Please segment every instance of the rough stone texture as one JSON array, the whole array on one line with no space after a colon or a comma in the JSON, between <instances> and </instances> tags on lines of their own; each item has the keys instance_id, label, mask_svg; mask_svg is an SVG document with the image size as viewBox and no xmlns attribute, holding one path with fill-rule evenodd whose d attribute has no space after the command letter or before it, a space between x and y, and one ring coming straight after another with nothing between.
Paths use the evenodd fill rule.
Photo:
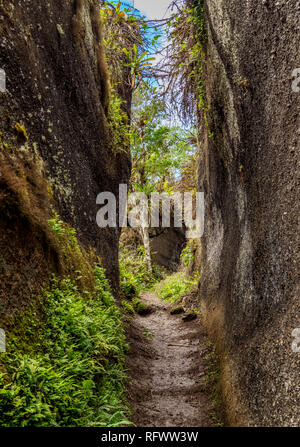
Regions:
<instances>
[{"instance_id":1,"label":"rough stone texture","mask_svg":"<svg viewBox=\"0 0 300 447\"><path fill-rule=\"evenodd\" d=\"M7 93L0 93L0 128L5 141L13 141L19 147L14 126L18 122L25 126L28 136L28 141L32 142L46 163L48 178L52 186L60 215L67 222L77 229L81 240L89 246L96 248L111 280L114 290L118 290L118 247L119 231L114 229L100 230L96 224L96 214L99 208L96 204L96 196L103 191L110 191L118 195L118 187L120 183L127 183L130 171L130 157L125 152L114 154L111 149L107 121L108 87L107 74L101 41L101 28L95 7L97 3L92 0L54 0L47 2L40 0L16 0L12 1L0 0L0 67L5 70L7 77Z\"/></svg>"},{"instance_id":2,"label":"rough stone texture","mask_svg":"<svg viewBox=\"0 0 300 447\"><path fill-rule=\"evenodd\" d=\"M299 45L300 3L295 1L206 0L205 17L208 28L207 58L205 70L207 99L209 107L208 126L213 138L204 133L200 166L199 189L206 192L206 227L202 243L202 260L203 274L200 289L202 307L211 336L217 341L223 360L223 382L229 422L233 425L300 425L299 382L299 354L292 352L292 330L300 326L299 303L299 199L297 195L297 177L299 173L299 94L292 91L292 71L300 66Z\"/></svg>"},{"instance_id":3,"label":"rough stone texture","mask_svg":"<svg viewBox=\"0 0 300 447\"><path fill-rule=\"evenodd\" d=\"M151 228L150 231L150 242L151 250L155 263L168 269L169 270L174 271L179 268L180 262L180 256L186 242L186 228L175 228L173 225L169 228L161 228L157 229Z\"/></svg>"}]
</instances>

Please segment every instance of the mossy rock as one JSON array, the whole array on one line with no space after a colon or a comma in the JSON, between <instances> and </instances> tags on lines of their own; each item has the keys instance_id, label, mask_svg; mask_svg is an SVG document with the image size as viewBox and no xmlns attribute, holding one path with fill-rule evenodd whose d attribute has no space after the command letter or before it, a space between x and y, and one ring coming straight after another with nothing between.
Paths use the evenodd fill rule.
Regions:
<instances>
[{"instance_id":1,"label":"mossy rock","mask_svg":"<svg viewBox=\"0 0 300 447\"><path fill-rule=\"evenodd\" d=\"M185 308L184 310L183 306L180 305L175 307L170 311L171 316L172 315L177 315L181 314L185 312Z\"/></svg>"},{"instance_id":2,"label":"mossy rock","mask_svg":"<svg viewBox=\"0 0 300 447\"><path fill-rule=\"evenodd\" d=\"M197 314L193 312L187 312L182 318L183 321L185 322L189 322L197 319Z\"/></svg>"},{"instance_id":3,"label":"mossy rock","mask_svg":"<svg viewBox=\"0 0 300 447\"><path fill-rule=\"evenodd\" d=\"M152 307L147 304L144 302L138 299L134 299L133 302L136 313L137 313L142 316L148 315L153 311Z\"/></svg>"}]
</instances>

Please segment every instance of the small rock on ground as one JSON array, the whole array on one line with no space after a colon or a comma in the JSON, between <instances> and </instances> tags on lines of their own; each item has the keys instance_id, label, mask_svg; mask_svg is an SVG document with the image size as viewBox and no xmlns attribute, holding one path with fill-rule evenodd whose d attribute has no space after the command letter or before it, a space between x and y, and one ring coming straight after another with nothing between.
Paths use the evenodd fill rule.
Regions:
<instances>
[{"instance_id":1,"label":"small rock on ground","mask_svg":"<svg viewBox=\"0 0 300 447\"><path fill-rule=\"evenodd\" d=\"M186 313L182 318L183 321L185 322L189 322L194 320L197 319L197 314L193 312L188 312L190 313Z\"/></svg>"},{"instance_id":2,"label":"small rock on ground","mask_svg":"<svg viewBox=\"0 0 300 447\"><path fill-rule=\"evenodd\" d=\"M171 316L172 315L177 315L181 314L185 312L184 308L181 306L178 307L174 308L170 311Z\"/></svg>"}]
</instances>

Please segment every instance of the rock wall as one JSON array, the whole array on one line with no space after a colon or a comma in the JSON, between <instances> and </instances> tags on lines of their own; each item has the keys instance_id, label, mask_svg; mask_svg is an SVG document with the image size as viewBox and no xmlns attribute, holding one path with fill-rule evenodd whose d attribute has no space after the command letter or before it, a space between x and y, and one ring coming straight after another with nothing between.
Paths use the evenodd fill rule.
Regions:
<instances>
[{"instance_id":1,"label":"rock wall","mask_svg":"<svg viewBox=\"0 0 300 447\"><path fill-rule=\"evenodd\" d=\"M221 355L223 388L229 423L233 425L299 425L300 415L299 390L299 354L292 351L292 331L300 325L299 302L299 198L297 194L297 180L299 173L299 104L300 94L292 91L292 71L300 66L299 47L300 6L298 0L259 1L239 0L207 0L205 4L205 18L208 34L204 75L208 108L208 129L200 129L202 140L199 169L199 189L206 193L206 225L202 243L202 263L203 275L199 290L203 315L211 335L217 343Z\"/></svg>"},{"instance_id":2,"label":"rock wall","mask_svg":"<svg viewBox=\"0 0 300 447\"><path fill-rule=\"evenodd\" d=\"M171 271L175 271L179 268L180 264L180 256L184 247L186 243L186 228L175 228L173 225L169 228L152 228L150 231L150 242L151 250L155 263L166 268Z\"/></svg>"},{"instance_id":3,"label":"rock wall","mask_svg":"<svg viewBox=\"0 0 300 447\"><path fill-rule=\"evenodd\" d=\"M82 242L96 249L102 260L115 291L118 289L118 248L119 230L109 229L100 231L96 224L96 196L103 191L110 191L117 195L119 183L127 183L130 175L130 155L124 152L116 153L112 150L107 119L109 96L109 83L101 37L101 25L96 0L53 0L46 2L39 0L0 0L0 68L5 70L7 78L7 92L0 94L0 133L4 142L15 145L16 150L37 150L46 164L47 178L52 187L57 207L62 218L76 229ZM123 99L130 103L130 96Z\"/></svg>"}]
</instances>

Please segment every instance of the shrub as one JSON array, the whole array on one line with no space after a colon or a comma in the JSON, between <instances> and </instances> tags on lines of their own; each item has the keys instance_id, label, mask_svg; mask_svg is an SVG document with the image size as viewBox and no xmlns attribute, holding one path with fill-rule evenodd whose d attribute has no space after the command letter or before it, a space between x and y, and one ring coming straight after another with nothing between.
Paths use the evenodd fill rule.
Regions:
<instances>
[{"instance_id":1,"label":"shrub","mask_svg":"<svg viewBox=\"0 0 300 447\"><path fill-rule=\"evenodd\" d=\"M195 257L194 253L192 250L190 245L187 245L184 249L181 254L181 260L183 264L185 267L189 266L194 259Z\"/></svg>"},{"instance_id":2,"label":"shrub","mask_svg":"<svg viewBox=\"0 0 300 447\"><path fill-rule=\"evenodd\" d=\"M130 303L125 300L124 299L121 303L123 309L125 313L127 313L131 315L133 315L135 312L134 306Z\"/></svg>"},{"instance_id":3,"label":"shrub","mask_svg":"<svg viewBox=\"0 0 300 447\"><path fill-rule=\"evenodd\" d=\"M6 354L1 354L0 395L0 426L107 426L111 427L130 424L126 416L127 408L124 402L124 361L127 348L120 312L116 306L103 271L98 265L95 269L96 294L81 293L73 281L68 278L60 280L53 278L49 289L44 291L44 296L40 303L40 309L27 312L18 323L19 332L14 334L13 338L8 340L8 349Z\"/></svg>"},{"instance_id":4,"label":"shrub","mask_svg":"<svg viewBox=\"0 0 300 447\"><path fill-rule=\"evenodd\" d=\"M55 243L59 257L60 263L64 274L77 282L81 290L87 290L91 292L94 292L95 280L93 266L97 258L93 251L87 252L79 243L77 237L76 230L60 219L58 213L54 212L52 218L48 220L48 224L52 232L55 239Z\"/></svg>"},{"instance_id":5,"label":"shrub","mask_svg":"<svg viewBox=\"0 0 300 447\"><path fill-rule=\"evenodd\" d=\"M178 272L169 276L156 287L155 291L160 298L167 302L174 303L180 300L181 297L190 291L198 284L199 278L199 274L197 273L192 277L187 278L184 272Z\"/></svg>"},{"instance_id":6,"label":"shrub","mask_svg":"<svg viewBox=\"0 0 300 447\"><path fill-rule=\"evenodd\" d=\"M109 129L111 144L111 148L114 153L128 152L130 143L129 136L129 127L128 118L126 114L122 109L122 104L123 102L114 91L112 88L112 93L109 105L108 112L108 119Z\"/></svg>"},{"instance_id":7,"label":"shrub","mask_svg":"<svg viewBox=\"0 0 300 447\"><path fill-rule=\"evenodd\" d=\"M120 258L120 280L121 294L122 298L126 298L132 300L133 297L138 297L142 291L148 290L154 286L159 281L164 278L164 271L154 264L153 267L152 272L149 272L143 251L142 249L126 248L121 245Z\"/></svg>"},{"instance_id":8,"label":"shrub","mask_svg":"<svg viewBox=\"0 0 300 447\"><path fill-rule=\"evenodd\" d=\"M149 313L150 309L150 308L148 305L148 304L137 298L134 298L133 301L134 308L135 312L136 312L141 315L145 315Z\"/></svg>"}]
</instances>

